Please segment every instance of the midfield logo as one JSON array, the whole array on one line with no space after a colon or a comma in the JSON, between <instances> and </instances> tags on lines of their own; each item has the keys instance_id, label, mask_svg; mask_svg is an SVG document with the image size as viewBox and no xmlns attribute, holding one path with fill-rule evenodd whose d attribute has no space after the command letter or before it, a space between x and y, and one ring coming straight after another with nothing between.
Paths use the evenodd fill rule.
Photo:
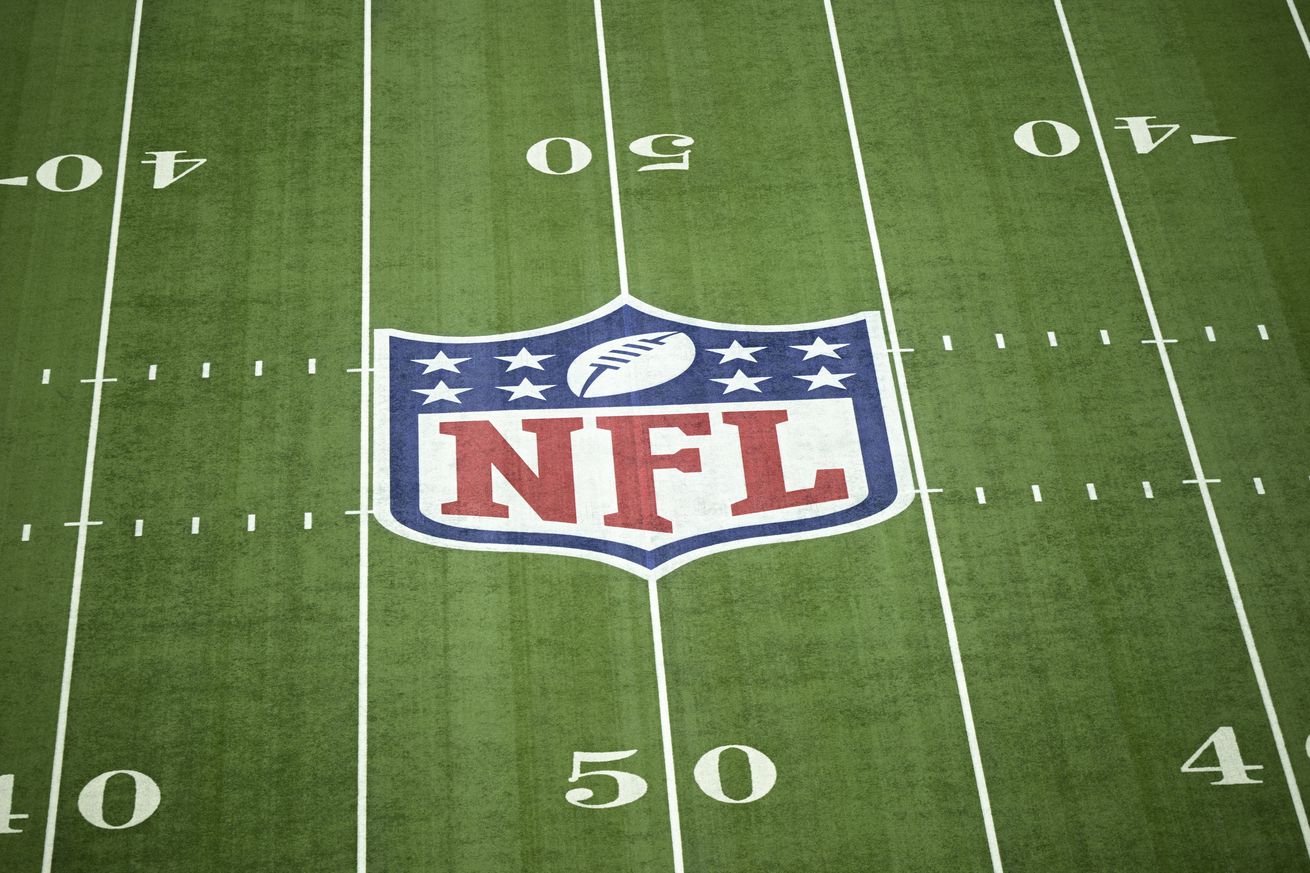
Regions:
<instances>
[{"instance_id":1,"label":"midfield logo","mask_svg":"<svg viewBox=\"0 0 1310 873\"><path fill-rule=\"evenodd\" d=\"M685 318L622 298L580 318L547 328L485 337L442 337L387 330L375 331L374 513L383 526L408 538L457 548L562 553L600 560L645 576L662 573L704 554L753 544L830 535L877 523L901 511L912 501L912 485L880 317L874 311L812 324L777 326L732 325Z\"/></svg>"}]
</instances>

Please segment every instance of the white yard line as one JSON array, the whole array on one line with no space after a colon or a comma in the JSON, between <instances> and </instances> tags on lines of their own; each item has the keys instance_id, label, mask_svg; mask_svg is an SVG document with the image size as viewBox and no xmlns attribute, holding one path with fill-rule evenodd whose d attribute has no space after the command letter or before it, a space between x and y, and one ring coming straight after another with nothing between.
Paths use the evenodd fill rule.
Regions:
<instances>
[{"instance_id":1,"label":"white yard line","mask_svg":"<svg viewBox=\"0 0 1310 873\"><path fill-rule=\"evenodd\" d=\"M1250 660L1288 786L1303 840L1310 853L1310 826L1280 725L1209 488L1210 481L1204 473L1164 338L1107 150L1062 1L1053 0L1096 146L1154 339L1150 341L1156 346L1194 474L1194 484L1198 487Z\"/></svg>"},{"instance_id":2,"label":"white yard line","mask_svg":"<svg viewBox=\"0 0 1310 873\"><path fill-rule=\"evenodd\" d=\"M360 455L358 507L359 569L358 678L356 856L357 873L367 870L367 801L369 598L369 524L370 518L369 467L371 348L371 174L372 50L372 0L363 0L362 140L361 183L361 320L360 343Z\"/></svg>"},{"instance_id":3,"label":"white yard line","mask_svg":"<svg viewBox=\"0 0 1310 873\"><path fill-rule=\"evenodd\" d=\"M868 186L860 142L852 106L831 0L823 0L840 91L883 310L883 316L891 349L912 457L916 486L920 490L924 516L947 635L991 862L994 873L1001 873L1003 868L965 674L930 496L926 489L927 479L910 400L909 390L895 324L888 283Z\"/></svg>"},{"instance_id":4,"label":"white yard line","mask_svg":"<svg viewBox=\"0 0 1310 873\"><path fill-rule=\"evenodd\" d=\"M1310 57L1310 37L1307 32L1294 0L1287 0L1287 4L1297 30L1308 57Z\"/></svg>"},{"instance_id":5,"label":"white yard line","mask_svg":"<svg viewBox=\"0 0 1310 873\"><path fill-rule=\"evenodd\" d=\"M655 669L665 773L667 802L669 815L674 873L684 873L683 851L673 752L671 717L669 710L663 639L658 596L658 573L652 572L647 575L649 608L653 640ZM602 5L602 0L594 0L594 14L606 139L620 294L624 298L630 296L618 177Z\"/></svg>"},{"instance_id":6,"label":"white yard line","mask_svg":"<svg viewBox=\"0 0 1310 873\"><path fill-rule=\"evenodd\" d=\"M620 201L617 164L614 130L601 0L594 0L594 13L606 138L606 146L611 194L611 200L620 286L620 296L625 298L630 295L625 242Z\"/></svg>"},{"instance_id":7,"label":"white yard line","mask_svg":"<svg viewBox=\"0 0 1310 873\"><path fill-rule=\"evenodd\" d=\"M102 305L79 517L63 667L62 671L50 789L41 867L42 873L51 873L65 749L72 674L76 647L80 602L85 562L100 415L113 295L134 93L135 87L143 6L143 0L136 0L132 28L110 229Z\"/></svg>"}]
</instances>

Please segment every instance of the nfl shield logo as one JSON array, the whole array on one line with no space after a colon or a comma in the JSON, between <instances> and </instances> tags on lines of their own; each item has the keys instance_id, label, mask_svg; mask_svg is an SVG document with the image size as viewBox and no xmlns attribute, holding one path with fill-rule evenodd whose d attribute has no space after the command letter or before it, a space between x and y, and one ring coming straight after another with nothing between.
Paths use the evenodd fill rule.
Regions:
<instances>
[{"instance_id":1,"label":"nfl shield logo","mask_svg":"<svg viewBox=\"0 0 1310 873\"><path fill-rule=\"evenodd\" d=\"M445 337L386 330L375 331L374 514L387 529L412 539L458 548L562 553L600 560L651 578L704 554L760 543L830 535L877 523L903 510L913 500L908 461L879 313L867 312L817 323L779 326L737 325L686 318L622 297L589 314L553 327L485 337Z\"/></svg>"}]
</instances>

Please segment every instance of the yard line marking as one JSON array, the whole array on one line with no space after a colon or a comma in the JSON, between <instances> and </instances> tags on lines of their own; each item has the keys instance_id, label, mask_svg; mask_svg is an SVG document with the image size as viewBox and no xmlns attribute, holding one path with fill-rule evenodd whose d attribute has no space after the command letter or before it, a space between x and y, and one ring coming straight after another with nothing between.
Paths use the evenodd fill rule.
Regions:
<instances>
[{"instance_id":1,"label":"yard line marking","mask_svg":"<svg viewBox=\"0 0 1310 873\"><path fill-rule=\"evenodd\" d=\"M201 377L203 379L209 379L210 377L211 366L210 362L202 362Z\"/></svg>"},{"instance_id":2,"label":"yard line marking","mask_svg":"<svg viewBox=\"0 0 1310 873\"><path fill-rule=\"evenodd\" d=\"M263 374L263 360L256 360L254 366L254 373L255 377L261 377Z\"/></svg>"},{"instance_id":3,"label":"yard line marking","mask_svg":"<svg viewBox=\"0 0 1310 873\"><path fill-rule=\"evenodd\" d=\"M943 335L942 340L945 351L953 351L953 346L952 339L950 335Z\"/></svg>"},{"instance_id":4,"label":"yard line marking","mask_svg":"<svg viewBox=\"0 0 1310 873\"><path fill-rule=\"evenodd\" d=\"M26 542L30 541L32 528L32 524L22 524L21 535L21 541Z\"/></svg>"},{"instance_id":5,"label":"yard line marking","mask_svg":"<svg viewBox=\"0 0 1310 873\"><path fill-rule=\"evenodd\" d=\"M601 0L594 0L594 14L606 139L606 149L608 166L620 288L620 298L630 297L628 273L618 178L615 141Z\"/></svg>"},{"instance_id":6,"label":"yard line marking","mask_svg":"<svg viewBox=\"0 0 1310 873\"><path fill-rule=\"evenodd\" d=\"M1003 869L960 648L930 496L924 493L921 502L948 640L991 862L994 873L1002 873ZM880 296L890 346L899 347L888 282L871 201L859 137L856 124L831 0L823 0L840 92ZM912 409L903 357L894 353L893 360L912 458L915 481L921 484L927 480Z\"/></svg>"},{"instance_id":7,"label":"yard line marking","mask_svg":"<svg viewBox=\"0 0 1310 873\"><path fill-rule=\"evenodd\" d=\"M1142 299L1156 342L1158 352L1213 537L1287 783L1292 802L1306 849L1310 854L1310 825L1266 678L1216 511L1209 490L1209 482L1204 475L1198 452L1154 306L1140 258L1079 58L1062 0L1053 0L1090 126Z\"/></svg>"},{"instance_id":8,"label":"yard line marking","mask_svg":"<svg viewBox=\"0 0 1310 873\"><path fill-rule=\"evenodd\" d=\"M84 571L93 482L112 304L137 66L143 5L144 0L135 0L110 227L96 361L96 379L93 387L73 573L51 774L51 780L40 873L51 872L66 740L72 672L76 647L80 602Z\"/></svg>"},{"instance_id":9,"label":"yard line marking","mask_svg":"<svg viewBox=\"0 0 1310 873\"><path fill-rule=\"evenodd\" d=\"M1146 499L1153 499L1154 496L1152 484L1148 481L1143 481L1142 483L1144 495Z\"/></svg>"},{"instance_id":10,"label":"yard line marking","mask_svg":"<svg viewBox=\"0 0 1310 873\"><path fill-rule=\"evenodd\" d=\"M665 771L665 779L674 873L684 873L683 848L674 764L671 719L669 708L657 584L660 574L652 572L647 575L649 608L653 640L661 733ZM629 280L621 208L603 16L602 0L593 0L593 10L602 95L612 208L620 292L621 299L629 297Z\"/></svg>"},{"instance_id":11,"label":"yard line marking","mask_svg":"<svg viewBox=\"0 0 1310 873\"><path fill-rule=\"evenodd\" d=\"M1269 336L1268 330L1265 324L1258 324L1257 327L1260 338L1264 341L1268 341L1270 337Z\"/></svg>"},{"instance_id":12,"label":"yard line marking","mask_svg":"<svg viewBox=\"0 0 1310 873\"><path fill-rule=\"evenodd\" d=\"M1039 484L1031 484L1031 490L1034 503L1039 503L1044 502Z\"/></svg>"},{"instance_id":13,"label":"yard line marking","mask_svg":"<svg viewBox=\"0 0 1310 873\"><path fill-rule=\"evenodd\" d=\"M134 537L141 537L143 533L143 519L136 519L134 525Z\"/></svg>"},{"instance_id":14,"label":"yard line marking","mask_svg":"<svg viewBox=\"0 0 1310 873\"><path fill-rule=\"evenodd\" d=\"M371 514L369 486L369 420L371 364L370 343L371 321L371 177L373 26L372 0L363 0L362 98L361 117L361 252L360 351L359 365L360 389L360 457L358 505L359 583L358 607L357 728L356 873L365 873L367 866L367 783L368 714L369 584L369 518Z\"/></svg>"},{"instance_id":15,"label":"yard line marking","mask_svg":"<svg viewBox=\"0 0 1310 873\"><path fill-rule=\"evenodd\" d=\"M81 520L74 522L67 522L62 526L69 527L74 527L83 528L91 526L99 526L105 523L102 521Z\"/></svg>"},{"instance_id":16,"label":"yard line marking","mask_svg":"<svg viewBox=\"0 0 1310 873\"><path fill-rule=\"evenodd\" d=\"M1182 480L1183 484L1191 484L1195 485L1208 484L1219 484L1223 481L1219 479L1208 479L1194 478L1192 479L1188 479Z\"/></svg>"},{"instance_id":17,"label":"yard line marking","mask_svg":"<svg viewBox=\"0 0 1310 873\"><path fill-rule=\"evenodd\" d=\"M247 532L254 532L256 529L256 514L247 514L246 527Z\"/></svg>"},{"instance_id":18,"label":"yard line marking","mask_svg":"<svg viewBox=\"0 0 1310 873\"><path fill-rule=\"evenodd\" d=\"M1287 4L1297 30L1308 57L1310 57L1310 40L1294 0L1287 0Z\"/></svg>"},{"instance_id":19,"label":"yard line marking","mask_svg":"<svg viewBox=\"0 0 1310 873\"><path fill-rule=\"evenodd\" d=\"M149 365L147 377L149 381L155 381L157 377L157 366L158 365L154 364Z\"/></svg>"},{"instance_id":20,"label":"yard line marking","mask_svg":"<svg viewBox=\"0 0 1310 873\"><path fill-rule=\"evenodd\" d=\"M108 378L98 375L92 378L81 379L80 382L84 384L95 384L97 387L102 384L118 382L117 378Z\"/></svg>"},{"instance_id":21,"label":"yard line marking","mask_svg":"<svg viewBox=\"0 0 1310 873\"><path fill-rule=\"evenodd\" d=\"M311 375L315 375L317 370L317 358L309 358L307 362L307 372Z\"/></svg>"},{"instance_id":22,"label":"yard line marking","mask_svg":"<svg viewBox=\"0 0 1310 873\"><path fill-rule=\"evenodd\" d=\"M303 516L303 530L311 530L313 526L313 512L305 512Z\"/></svg>"},{"instance_id":23,"label":"yard line marking","mask_svg":"<svg viewBox=\"0 0 1310 873\"><path fill-rule=\"evenodd\" d=\"M51 373L51 369L46 368L42 372L42 377L41 384L46 385L50 384Z\"/></svg>"},{"instance_id":24,"label":"yard line marking","mask_svg":"<svg viewBox=\"0 0 1310 873\"><path fill-rule=\"evenodd\" d=\"M1204 328L1206 337L1209 342L1216 342L1216 337L1215 332L1213 326L1208 325Z\"/></svg>"},{"instance_id":25,"label":"yard line marking","mask_svg":"<svg viewBox=\"0 0 1310 873\"><path fill-rule=\"evenodd\" d=\"M1056 334L1054 331L1047 331L1047 339L1050 347L1058 347L1058 342Z\"/></svg>"},{"instance_id":26,"label":"yard line marking","mask_svg":"<svg viewBox=\"0 0 1310 873\"><path fill-rule=\"evenodd\" d=\"M979 505L985 505L987 502L984 487L976 487L975 490L977 501Z\"/></svg>"},{"instance_id":27,"label":"yard line marking","mask_svg":"<svg viewBox=\"0 0 1310 873\"><path fill-rule=\"evenodd\" d=\"M1086 485L1089 501L1098 501L1098 496L1095 484L1093 483L1087 483Z\"/></svg>"},{"instance_id":28,"label":"yard line marking","mask_svg":"<svg viewBox=\"0 0 1310 873\"><path fill-rule=\"evenodd\" d=\"M1175 344L1179 341L1176 339L1168 339L1161 337L1141 340L1141 344L1154 345L1161 348L1165 345L1170 344Z\"/></svg>"},{"instance_id":29,"label":"yard line marking","mask_svg":"<svg viewBox=\"0 0 1310 873\"><path fill-rule=\"evenodd\" d=\"M996 345L998 349L1004 350L1006 346L1004 335L1001 333L996 333L995 336ZM828 3L828 0L824 1Z\"/></svg>"},{"instance_id":30,"label":"yard line marking","mask_svg":"<svg viewBox=\"0 0 1310 873\"><path fill-rule=\"evenodd\" d=\"M1265 488L1261 477L1254 477L1253 482L1257 495L1265 495Z\"/></svg>"},{"instance_id":31,"label":"yard line marking","mask_svg":"<svg viewBox=\"0 0 1310 873\"><path fill-rule=\"evenodd\" d=\"M1110 345L1111 342L1108 330L1102 329L1099 332L1101 341L1103 345Z\"/></svg>"}]
</instances>

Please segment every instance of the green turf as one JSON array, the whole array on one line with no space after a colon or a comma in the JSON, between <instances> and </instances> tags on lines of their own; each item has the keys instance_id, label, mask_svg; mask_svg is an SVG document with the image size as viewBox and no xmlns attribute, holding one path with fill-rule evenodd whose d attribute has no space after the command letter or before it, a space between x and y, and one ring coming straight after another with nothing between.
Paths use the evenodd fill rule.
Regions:
<instances>
[{"instance_id":1,"label":"green turf","mask_svg":"<svg viewBox=\"0 0 1310 873\"><path fill-rule=\"evenodd\" d=\"M1052 3L834 0L846 69L928 476L1004 870L1292 871L1310 863L1199 490L1149 324ZM358 608L359 381L360 316L363 6L355 0L195 3L145 0L106 373L89 532L53 870L323 871L356 869ZM1067 2L1067 10L1177 378L1242 594L1297 776L1310 783L1306 424L1310 424L1310 246L1306 246L1310 63L1284 2ZM685 871L988 871L992 868L921 500L886 523L842 536L742 549L697 560L658 583ZM453 552L370 528L368 871L673 871L647 583L607 565L558 556ZM515 331L567 320L611 300L620 288L592 3L375 0L373 44L371 326L460 336ZM650 304L699 318L762 324L813 321L881 307L823 3L603 2L630 288ZM106 176L82 193L0 186L0 775L14 774L18 834L0 834L0 871L40 871L76 535L94 374L133 2L25 2L0 7L0 177L27 174L55 154L88 153ZM731 806L706 797L691 776L698 757L725 743L758 747L778 765L778 786L759 802ZM97 774L124 768L150 774L164 799L148 822L119 832L91 828L77 808L78 791ZM564 802L574 752L628 750L650 792L632 805L591 812ZM1231 725L1260 785L1218 786L1179 767L1217 727ZM641 173L627 143L655 132L693 136L690 171ZM1073 155L1043 160L1015 147L1014 128L1035 118L1065 121L1083 134ZM526 165L527 146L556 135L588 143L594 163L574 176L545 176ZM161 192L139 160L155 149L185 149L209 163ZM1184 127L1151 155L1137 155L1115 117L1151 114ZM724 785L744 791L743 768L725 758ZM1234 142L1193 147L1190 133L1236 135ZM121 820L131 806L120 792L105 807Z\"/></svg>"}]
</instances>

